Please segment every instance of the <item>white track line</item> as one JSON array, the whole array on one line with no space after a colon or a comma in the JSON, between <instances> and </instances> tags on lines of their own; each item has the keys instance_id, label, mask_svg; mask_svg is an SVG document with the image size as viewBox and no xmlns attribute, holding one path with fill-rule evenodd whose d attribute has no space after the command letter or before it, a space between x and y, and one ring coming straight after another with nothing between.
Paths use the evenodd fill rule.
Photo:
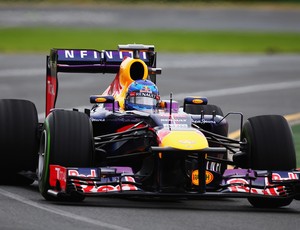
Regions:
<instances>
[{"instance_id":1,"label":"white track line","mask_svg":"<svg viewBox=\"0 0 300 230\"><path fill-rule=\"evenodd\" d=\"M45 69L37 68L31 68L29 69L10 69L0 70L0 77L22 77L39 76L44 76L46 75L46 71Z\"/></svg>"},{"instance_id":2,"label":"white track line","mask_svg":"<svg viewBox=\"0 0 300 230\"><path fill-rule=\"evenodd\" d=\"M258 92L262 92L276 90L299 88L300 86L300 80L297 81L283 82L265 84L253 85L239 87L235 87L222 89L211 90L205 91L192 92L187 94L188 93L173 94L174 99L175 98L181 98L181 99L189 95L201 96L210 97L226 96L233 95L244 94Z\"/></svg>"},{"instance_id":3,"label":"white track line","mask_svg":"<svg viewBox=\"0 0 300 230\"><path fill-rule=\"evenodd\" d=\"M94 225L98 227L101 227L114 230L130 230L127 228L103 222L96 219L93 219L86 217L78 215L55 208L40 204L40 203L32 201L23 197L12 193L0 188L0 194L9 198L39 209L48 212L64 217L87 223L88 224Z\"/></svg>"}]
</instances>

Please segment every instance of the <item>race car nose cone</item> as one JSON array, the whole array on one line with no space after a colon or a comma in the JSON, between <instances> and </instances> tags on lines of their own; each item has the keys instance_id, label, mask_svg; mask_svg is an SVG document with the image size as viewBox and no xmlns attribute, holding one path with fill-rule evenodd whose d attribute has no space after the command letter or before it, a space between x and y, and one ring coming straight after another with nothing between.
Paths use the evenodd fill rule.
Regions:
<instances>
[{"instance_id":1,"label":"race car nose cone","mask_svg":"<svg viewBox=\"0 0 300 230\"><path fill-rule=\"evenodd\" d=\"M162 147L170 147L183 150L198 150L203 149L208 147L208 143L206 138L203 134L199 132L194 130L188 131L183 131L175 130L177 131L172 131L162 139L161 144L162 142Z\"/></svg>"}]
</instances>

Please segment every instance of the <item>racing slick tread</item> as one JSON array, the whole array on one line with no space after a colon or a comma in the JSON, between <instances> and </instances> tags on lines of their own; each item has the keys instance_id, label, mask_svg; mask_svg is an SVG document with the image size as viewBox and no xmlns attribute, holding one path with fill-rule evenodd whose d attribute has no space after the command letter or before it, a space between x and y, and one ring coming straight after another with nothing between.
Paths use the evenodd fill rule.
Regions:
<instances>
[{"instance_id":1,"label":"racing slick tread","mask_svg":"<svg viewBox=\"0 0 300 230\"><path fill-rule=\"evenodd\" d=\"M263 115L250 118L244 124L242 132L242 139L247 141L246 153L248 161L246 163L250 168L258 170L269 170L286 171L295 169L296 165L296 157L291 130L285 118L279 115ZM275 208L289 205L292 202L293 198L274 199L270 198L251 197L247 199L254 207L263 208Z\"/></svg>"},{"instance_id":2,"label":"racing slick tread","mask_svg":"<svg viewBox=\"0 0 300 230\"><path fill-rule=\"evenodd\" d=\"M52 164L58 164L67 167L87 167L91 166L92 162L92 138L91 125L88 117L86 114L78 112L58 110L52 113L52 116L49 117L50 135L53 140L51 143L51 148L50 160Z\"/></svg>"},{"instance_id":3,"label":"racing slick tread","mask_svg":"<svg viewBox=\"0 0 300 230\"><path fill-rule=\"evenodd\" d=\"M91 123L89 117L83 113L74 111L54 110L46 119L45 126L44 128L47 134L46 142L42 144L47 146L39 149L46 149L44 160L44 165L42 175L39 181L39 186L41 194L48 200L56 200L55 198L47 194L47 190L50 188L49 183L49 178L48 169L50 164L60 165L64 167L92 167L94 149L92 136L93 138ZM83 196L75 196L64 199L66 201L79 201L84 199Z\"/></svg>"},{"instance_id":4,"label":"racing slick tread","mask_svg":"<svg viewBox=\"0 0 300 230\"><path fill-rule=\"evenodd\" d=\"M36 107L33 103L27 100L13 99L0 99L0 128L0 171L4 178L0 178L1 183L24 184L31 184L34 180L23 177L17 174L19 171L35 171L38 157L37 153L38 151L38 120Z\"/></svg>"},{"instance_id":5,"label":"racing slick tread","mask_svg":"<svg viewBox=\"0 0 300 230\"><path fill-rule=\"evenodd\" d=\"M246 121L244 125L242 134L242 138L246 138L248 145L248 152L250 159L249 165L252 169L263 170L283 170L281 171L296 169L296 158L292 135L290 127L285 118L279 115L264 115L250 118Z\"/></svg>"}]
</instances>

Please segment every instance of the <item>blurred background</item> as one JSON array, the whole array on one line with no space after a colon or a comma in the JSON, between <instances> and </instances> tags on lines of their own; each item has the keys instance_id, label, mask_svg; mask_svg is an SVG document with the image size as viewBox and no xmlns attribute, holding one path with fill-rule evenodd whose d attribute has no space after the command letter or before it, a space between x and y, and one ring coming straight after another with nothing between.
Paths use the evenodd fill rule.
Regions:
<instances>
[{"instance_id":1,"label":"blurred background","mask_svg":"<svg viewBox=\"0 0 300 230\"><path fill-rule=\"evenodd\" d=\"M0 53L27 52L46 52L53 47L77 47L107 49L115 48L115 44L126 43L155 43L157 50L165 52L211 52L267 53L300 53L300 48L300 13L300 0L266 0L262 1L248 0L227 1L215 0L167 0L163 1L155 0L113 0L109 1L95 0L87 0L83 1L71 0L0 0L0 35L1 39L0 48Z\"/></svg>"}]
</instances>

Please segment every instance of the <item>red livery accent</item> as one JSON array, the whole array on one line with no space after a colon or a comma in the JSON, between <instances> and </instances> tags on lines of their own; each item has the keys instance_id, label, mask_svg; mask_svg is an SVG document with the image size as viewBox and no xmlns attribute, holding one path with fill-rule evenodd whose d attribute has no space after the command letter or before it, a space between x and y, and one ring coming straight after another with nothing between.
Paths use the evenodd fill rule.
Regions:
<instances>
[{"instance_id":1,"label":"red livery accent","mask_svg":"<svg viewBox=\"0 0 300 230\"><path fill-rule=\"evenodd\" d=\"M51 76L51 72L49 66L47 69L46 86L46 110L45 114L46 116L51 112L49 111L55 107L55 105L57 94L57 77L55 76Z\"/></svg>"},{"instance_id":2,"label":"red livery accent","mask_svg":"<svg viewBox=\"0 0 300 230\"><path fill-rule=\"evenodd\" d=\"M265 181L265 189L253 188L251 188L249 182L245 179L239 178L235 178L227 181L228 184L232 184L233 185L228 188L230 192L244 193L257 194L261 195L272 196L286 196L285 187L286 186L280 186L272 184L270 184L268 178L265 178L264 183ZM277 175L281 176L278 174L274 175L274 179Z\"/></svg>"},{"instance_id":3,"label":"red livery accent","mask_svg":"<svg viewBox=\"0 0 300 230\"><path fill-rule=\"evenodd\" d=\"M123 182L122 185L123 186L117 185L118 186L109 185L105 185L97 187L92 188L97 190L96 191L96 192L105 193L111 192L126 191L136 191L140 190L135 186L130 184L127 184ZM124 177L126 181L135 182L134 178L133 178L129 176L126 176ZM86 191L86 189L83 189L85 193L90 192L92 191Z\"/></svg>"},{"instance_id":4,"label":"red livery accent","mask_svg":"<svg viewBox=\"0 0 300 230\"><path fill-rule=\"evenodd\" d=\"M298 179L298 175L296 173L288 172L288 177L283 177L278 173L272 173L272 181L274 182L278 182L290 180L296 180Z\"/></svg>"},{"instance_id":5,"label":"red livery accent","mask_svg":"<svg viewBox=\"0 0 300 230\"><path fill-rule=\"evenodd\" d=\"M121 84L120 83L119 74L116 74L115 78L111 84L109 86L104 92L103 95L113 95L111 96L119 95L121 92L123 88Z\"/></svg>"},{"instance_id":6,"label":"red livery accent","mask_svg":"<svg viewBox=\"0 0 300 230\"><path fill-rule=\"evenodd\" d=\"M55 187L57 186L57 182L59 182L60 187L64 192L66 189L66 183L67 175L66 177L67 171L68 170L64 167L57 165L50 165L50 169L49 184L51 187Z\"/></svg>"},{"instance_id":7,"label":"red livery accent","mask_svg":"<svg viewBox=\"0 0 300 230\"><path fill-rule=\"evenodd\" d=\"M135 183L135 179L131 176L121 176L121 177L116 174L109 176L100 176L99 172L102 170L99 168L82 168L70 169L57 165L50 165L50 171L49 184L51 188L58 189L61 191L66 192L67 184L69 185L73 184L77 191L80 191L87 194L90 193L101 193L121 191L138 191L139 189L134 185L126 182ZM116 185L109 185L106 183L115 183L119 183ZM91 180L86 180L86 178L91 178Z\"/></svg>"}]
</instances>

